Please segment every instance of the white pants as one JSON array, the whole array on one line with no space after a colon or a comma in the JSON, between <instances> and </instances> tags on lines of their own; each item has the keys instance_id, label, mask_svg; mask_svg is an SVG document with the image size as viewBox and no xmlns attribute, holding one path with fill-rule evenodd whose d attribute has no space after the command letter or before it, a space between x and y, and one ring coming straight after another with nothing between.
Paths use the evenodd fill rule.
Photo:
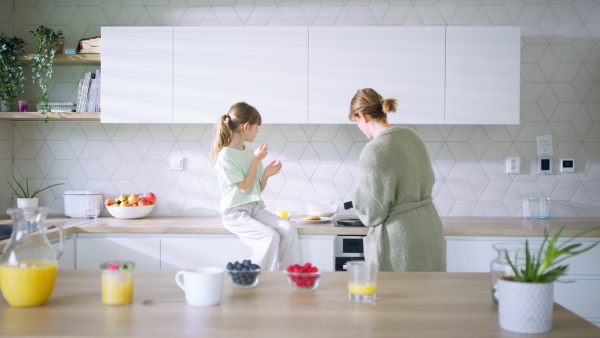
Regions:
<instances>
[{"instance_id":1,"label":"white pants","mask_svg":"<svg viewBox=\"0 0 600 338\"><path fill-rule=\"evenodd\" d=\"M271 213L256 203L249 203L228 209L223 212L222 219L224 227L229 231L239 236L242 241L251 248L252 252L251 258L252 263L260 265L263 271L271 271L284 270L289 266L299 262L299 247L297 229L293 224Z\"/></svg>"}]
</instances>

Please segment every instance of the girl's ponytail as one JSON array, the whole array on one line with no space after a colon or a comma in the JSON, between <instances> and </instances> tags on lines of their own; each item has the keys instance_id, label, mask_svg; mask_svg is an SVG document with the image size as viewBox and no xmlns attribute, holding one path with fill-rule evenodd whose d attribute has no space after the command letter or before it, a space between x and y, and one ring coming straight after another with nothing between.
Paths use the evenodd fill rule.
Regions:
<instances>
[{"instance_id":1,"label":"girl's ponytail","mask_svg":"<svg viewBox=\"0 0 600 338\"><path fill-rule=\"evenodd\" d=\"M214 137L212 144L212 149L210 161L212 166L215 163L221 150L231 142L232 131L229 125L231 124L231 118L227 115L222 115L215 124L213 132Z\"/></svg>"}]
</instances>

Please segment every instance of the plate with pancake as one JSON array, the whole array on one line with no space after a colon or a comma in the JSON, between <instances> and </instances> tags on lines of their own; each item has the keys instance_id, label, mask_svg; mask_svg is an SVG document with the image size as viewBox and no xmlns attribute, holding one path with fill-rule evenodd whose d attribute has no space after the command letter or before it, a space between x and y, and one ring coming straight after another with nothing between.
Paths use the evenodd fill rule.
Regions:
<instances>
[{"instance_id":1,"label":"plate with pancake","mask_svg":"<svg viewBox=\"0 0 600 338\"><path fill-rule=\"evenodd\" d=\"M305 215L307 216L297 217L290 217L289 220L294 222L303 223L323 223L332 221L332 217L324 217Z\"/></svg>"}]
</instances>

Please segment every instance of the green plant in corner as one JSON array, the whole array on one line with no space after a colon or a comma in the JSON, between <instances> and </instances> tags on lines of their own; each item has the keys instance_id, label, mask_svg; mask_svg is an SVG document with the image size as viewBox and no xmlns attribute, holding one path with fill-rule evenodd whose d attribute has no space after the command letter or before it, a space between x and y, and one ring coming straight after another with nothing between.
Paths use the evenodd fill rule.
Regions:
<instances>
[{"instance_id":1,"label":"green plant in corner","mask_svg":"<svg viewBox=\"0 0 600 338\"><path fill-rule=\"evenodd\" d=\"M47 82L52 76L53 64L55 53L63 35L61 31L55 32L54 30L43 25L41 25L34 31L30 31L36 38L36 50L33 57L31 66L33 71L34 78L33 80L35 84L37 78L41 94L37 97L41 110L41 114L46 117L45 122L47 122L50 117L45 113L50 112L50 107L48 104Z\"/></svg>"},{"instance_id":2,"label":"green plant in corner","mask_svg":"<svg viewBox=\"0 0 600 338\"><path fill-rule=\"evenodd\" d=\"M549 232L545 229L545 236L541 246L537 253L531 253L529 247L529 243L526 239L525 246L525 255L524 268L520 269L517 266L517 252L512 260L507 251L505 253L506 260L513 270L514 276L507 278L518 282L533 283L548 283L553 282L566 273L569 265L563 265L557 266L557 264L562 262L566 259L580 254L590 250L600 243L597 242L584 248L582 243L572 243L573 240L585 234L598 229L590 229L580 233L566 241L559 244L558 241L565 227L564 225L553 237L549 239Z\"/></svg>"},{"instance_id":3,"label":"green plant in corner","mask_svg":"<svg viewBox=\"0 0 600 338\"><path fill-rule=\"evenodd\" d=\"M12 106L17 96L24 93L22 81L25 80L22 67L18 57L25 55L24 46L26 43L21 39L17 37L10 38L1 33L0 36L0 100L4 101L7 106Z\"/></svg>"},{"instance_id":4,"label":"green plant in corner","mask_svg":"<svg viewBox=\"0 0 600 338\"><path fill-rule=\"evenodd\" d=\"M15 196L19 198L33 198L38 194L41 192L51 188L55 186L65 184L63 183L59 183L42 188L34 191L35 192L30 193L29 189L28 178L26 178L25 183L26 187L25 188L20 184L18 183L13 174L13 180L21 191L21 193L17 192L17 191L10 182L8 178L4 176L5 180Z\"/></svg>"}]
</instances>

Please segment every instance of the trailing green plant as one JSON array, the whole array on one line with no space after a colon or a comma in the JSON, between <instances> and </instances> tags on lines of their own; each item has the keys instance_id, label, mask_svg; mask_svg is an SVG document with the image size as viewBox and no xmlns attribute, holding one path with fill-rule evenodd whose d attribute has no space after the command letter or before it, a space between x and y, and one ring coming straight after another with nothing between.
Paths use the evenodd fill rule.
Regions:
<instances>
[{"instance_id":1,"label":"trailing green plant","mask_svg":"<svg viewBox=\"0 0 600 338\"><path fill-rule=\"evenodd\" d=\"M6 105L11 106L13 105L18 95L24 94L22 80L24 82L23 69L19 60L20 57L25 55L24 46L26 43L21 39L17 37L10 38L1 33L0 36L0 100L4 101Z\"/></svg>"},{"instance_id":2,"label":"trailing green plant","mask_svg":"<svg viewBox=\"0 0 600 338\"><path fill-rule=\"evenodd\" d=\"M36 190L30 194L28 180L28 178L26 178L25 183L26 187L25 188L20 184L18 183L13 174L13 180L21 191L21 193L18 192L13 186L10 182L8 178L5 176L4 177L10 189L12 190L13 194L19 198L33 198L38 194L42 192L55 186L65 184L63 183L59 183L48 186L47 187Z\"/></svg>"},{"instance_id":3,"label":"trailing green plant","mask_svg":"<svg viewBox=\"0 0 600 338\"><path fill-rule=\"evenodd\" d=\"M56 32L52 29L41 24L35 31L30 31L36 38L36 50L32 59L33 81L35 85L37 79L40 90L40 95L35 99L38 99L42 115L46 116L45 123L50 117L45 113L50 112L51 107L48 104L47 82L52 77L53 63L57 48L63 37L62 31L58 31Z\"/></svg>"},{"instance_id":4,"label":"trailing green plant","mask_svg":"<svg viewBox=\"0 0 600 338\"><path fill-rule=\"evenodd\" d=\"M511 267L515 275L508 278L518 282L537 283L549 283L555 281L567 272L569 265L557 265L566 259L581 254L594 248L599 242L594 243L582 249L583 243L570 243L575 239L585 234L598 229L590 229L580 233L566 241L559 244L558 241L566 225L563 225L553 237L549 239L549 231L545 229L545 234L544 239L537 253L530 252L528 239L525 243L525 255L524 268L520 269L517 266L518 251L512 261L507 250L505 253L506 260Z\"/></svg>"}]
</instances>

